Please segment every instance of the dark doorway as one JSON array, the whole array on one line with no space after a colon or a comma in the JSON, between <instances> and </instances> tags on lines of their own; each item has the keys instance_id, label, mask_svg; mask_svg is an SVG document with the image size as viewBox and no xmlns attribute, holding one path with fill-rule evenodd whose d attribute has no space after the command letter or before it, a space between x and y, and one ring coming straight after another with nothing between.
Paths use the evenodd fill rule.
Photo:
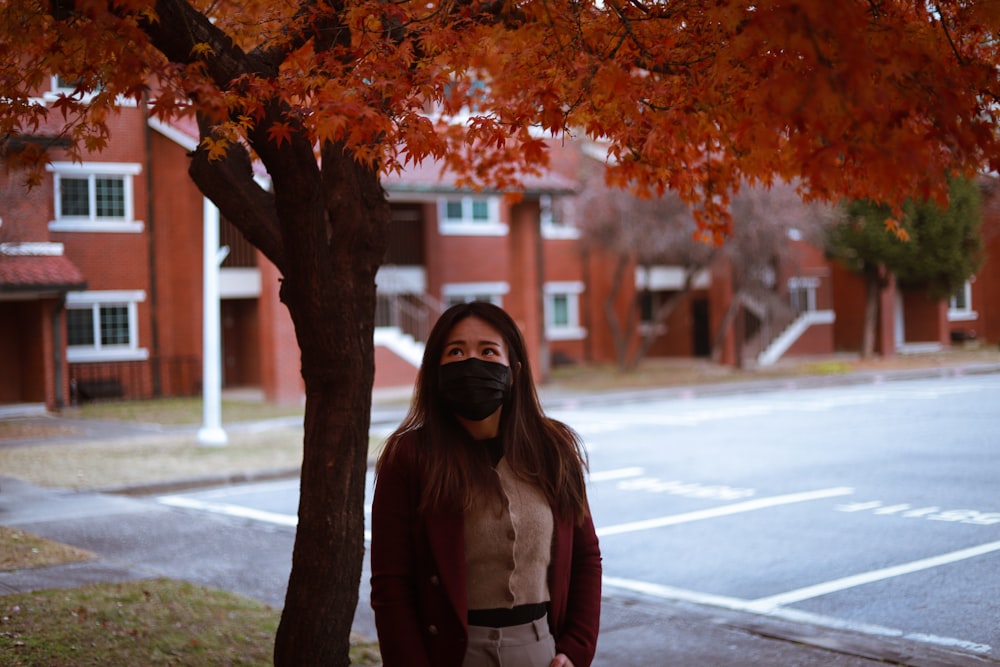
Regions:
<instances>
[{"instance_id":1,"label":"dark doorway","mask_svg":"<svg viewBox=\"0 0 1000 667\"><path fill-rule=\"evenodd\" d=\"M707 298L697 298L692 300L691 304L692 320L692 333L693 337L692 346L694 357L709 357L711 350L709 316L709 306Z\"/></svg>"},{"instance_id":2,"label":"dark doorway","mask_svg":"<svg viewBox=\"0 0 1000 667\"><path fill-rule=\"evenodd\" d=\"M261 386L261 373L259 360L260 346L257 321L258 311L256 299L224 299L220 301L222 325L222 383L225 388Z\"/></svg>"}]
</instances>

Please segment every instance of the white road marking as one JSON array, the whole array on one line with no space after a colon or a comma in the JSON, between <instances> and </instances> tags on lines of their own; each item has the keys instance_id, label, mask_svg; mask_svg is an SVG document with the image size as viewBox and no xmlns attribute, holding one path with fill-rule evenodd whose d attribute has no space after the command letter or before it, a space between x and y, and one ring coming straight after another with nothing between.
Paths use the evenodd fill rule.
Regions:
<instances>
[{"instance_id":1,"label":"white road marking","mask_svg":"<svg viewBox=\"0 0 1000 667\"><path fill-rule=\"evenodd\" d=\"M213 503L179 495L177 496L162 496L157 499L160 503L170 506L201 511L286 526L297 527L298 520L296 516L252 509L247 507L225 503ZM371 542L371 530L365 530L364 537L367 544Z\"/></svg>"},{"instance_id":2,"label":"white road marking","mask_svg":"<svg viewBox=\"0 0 1000 667\"><path fill-rule=\"evenodd\" d=\"M589 478L591 482L597 482L610 481L640 476L644 473L644 469L640 467L629 467L619 469L603 471L590 474Z\"/></svg>"},{"instance_id":3,"label":"white road marking","mask_svg":"<svg viewBox=\"0 0 1000 667\"><path fill-rule=\"evenodd\" d=\"M768 612L777 607L786 605L878 581L916 572L994 552L1000 551L1000 541L989 543L907 563L842 578L755 600L749 604L749 609L761 612Z\"/></svg>"},{"instance_id":4,"label":"white road marking","mask_svg":"<svg viewBox=\"0 0 1000 667\"><path fill-rule=\"evenodd\" d=\"M202 498L229 498L239 495L266 493L282 493L293 492L297 495L300 483L298 479L280 479L274 480L245 483L236 485L228 485L213 489L197 490L196 494Z\"/></svg>"},{"instance_id":5,"label":"white road marking","mask_svg":"<svg viewBox=\"0 0 1000 667\"><path fill-rule=\"evenodd\" d=\"M619 481L616 487L620 490L670 494L684 497L730 501L756 496L756 490L751 488L737 488L726 485L703 484L699 482L685 482L678 480L663 480L653 477L646 476Z\"/></svg>"},{"instance_id":6,"label":"white road marking","mask_svg":"<svg viewBox=\"0 0 1000 667\"><path fill-rule=\"evenodd\" d=\"M872 388L861 392L856 386L839 391L815 389L795 389L796 396L786 398L773 394L765 400L749 402L747 397L731 398L694 397L681 399L669 398L655 401L626 404L612 412L591 406L579 407L575 410L559 409L550 411L551 415L569 424L582 435L595 435L638 426L668 426L687 427L720 421L785 413L825 412L858 405L869 405L907 400L924 401L937 399L941 396L978 392L986 388L993 388L993 384L967 382L948 386L939 386L932 388L895 388L891 391Z\"/></svg>"},{"instance_id":7,"label":"white road marking","mask_svg":"<svg viewBox=\"0 0 1000 667\"><path fill-rule=\"evenodd\" d=\"M853 487L834 487L834 488L762 498L691 512L603 527L597 530L598 537L602 537L669 526L753 511L773 507L833 497L848 495L854 492Z\"/></svg>"},{"instance_id":8,"label":"white road marking","mask_svg":"<svg viewBox=\"0 0 1000 667\"><path fill-rule=\"evenodd\" d=\"M214 503L183 496L160 496L158 502L170 506L201 511L235 517L252 519L258 521L287 526L297 526L297 516L265 511L227 503Z\"/></svg>"},{"instance_id":9,"label":"white road marking","mask_svg":"<svg viewBox=\"0 0 1000 667\"><path fill-rule=\"evenodd\" d=\"M924 643L957 648L979 654L988 655L993 650L991 645L954 638L921 633L907 633L901 630L870 624L855 622L792 609L775 608L764 612L753 607L751 602L736 598L700 593L679 588L609 576L603 576L604 586L638 593L656 598L681 601L771 617L791 622L802 623L839 630L883 637L892 637Z\"/></svg>"},{"instance_id":10,"label":"white road marking","mask_svg":"<svg viewBox=\"0 0 1000 667\"><path fill-rule=\"evenodd\" d=\"M835 510L848 513L871 511L873 515L884 516L898 516L906 518L918 518L936 521L957 523L984 526L988 526L1000 523L1000 512L987 512L971 509L959 509L943 510L938 506L914 507L908 503L900 503L892 505L885 505L880 499L876 501L844 503L836 506Z\"/></svg>"}]
</instances>

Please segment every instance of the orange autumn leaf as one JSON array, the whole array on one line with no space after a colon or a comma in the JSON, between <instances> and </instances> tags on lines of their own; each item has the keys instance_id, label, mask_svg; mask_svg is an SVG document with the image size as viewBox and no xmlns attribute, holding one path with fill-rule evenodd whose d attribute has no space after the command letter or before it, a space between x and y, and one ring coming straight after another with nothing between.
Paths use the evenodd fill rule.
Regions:
<instances>
[{"instance_id":1,"label":"orange autumn leaf","mask_svg":"<svg viewBox=\"0 0 1000 667\"><path fill-rule=\"evenodd\" d=\"M306 4L291 0L195 1L185 19L161 16L152 0L80 4L72 19L57 20L13 3L0 8L0 18L23 29L10 32L8 48L21 59L0 65L0 94L13 103L0 110L0 128L7 136L27 132L46 117L28 104L54 71L78 83L80 93L51 101L50 108L66 119L71 156L103 142L86 128L107 124L107 112L122 94L140 101L147 90L158 118L197 111L231 141L260 136L282 149L299 132L313 145L334 141L387 173L408 160L439 159L471 183L487 188L517 182L510 175L546 163L545 139L590 137L606 150L610 180L641 193L673 191L700 210L699 219L711 234L726 230L726 209L714 200L746 182L797 181L805 199L863 198L892 204L913 196L944 198L946 175L1000 167L998 111L989 103L997 86L1000 46L991 38L1000 23L999 3L940 2L931 10L921 3L805 0L584 3L567 1L492 5L354 0L335 6ZM224 144L209 141L204 146L218 156ZM104 88L112 95L97 99L84 94ZM188 44L178 52L166 36Z\"/></svg>"}]
</instances>

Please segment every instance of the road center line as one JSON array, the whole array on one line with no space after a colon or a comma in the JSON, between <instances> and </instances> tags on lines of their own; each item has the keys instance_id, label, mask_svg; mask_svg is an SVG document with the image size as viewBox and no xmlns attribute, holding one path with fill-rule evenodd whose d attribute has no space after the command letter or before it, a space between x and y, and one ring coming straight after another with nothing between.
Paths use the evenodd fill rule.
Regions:
<instances>
[{"instance_id":1,"label":"road center line","mask_svg":"<svg viewBox=\"0 0 1000 667\"><path fill-rule=\"evenodd\" d=\"M989 543L907 563L842 578L755 600L748 604L748 608L760 612L767 612L781 606L791 604L854 587L924 570L994 552L1000 551L1000 541Z\"/></svg>"},{"instance_id":2,"label":"road center line","mask_svg":"<svg viewBox=\"0 0 1000 667\"><path fill-rule=\"evenodd\" d=\"M207 512L248 519L275 524L289 526L297 526L297 517L278 513L259 510L232 504L206 502L183 496L160 496L158 502L170 506Z\"/></svg>"},{"instance_id":3,"label":"road center line","mask_svg":"<svg viewBox=\"0 0 1000 667\"><path fill-rule=\"evenodd\" d=\"M602 537L681 524L701 520L721 517L773 507L833 497L848 495L855 491L852 487L836 487L828 489L789 494L756 499L703 510L603 527L597 530L598 537Z\"/></svg>"}]
</instances>

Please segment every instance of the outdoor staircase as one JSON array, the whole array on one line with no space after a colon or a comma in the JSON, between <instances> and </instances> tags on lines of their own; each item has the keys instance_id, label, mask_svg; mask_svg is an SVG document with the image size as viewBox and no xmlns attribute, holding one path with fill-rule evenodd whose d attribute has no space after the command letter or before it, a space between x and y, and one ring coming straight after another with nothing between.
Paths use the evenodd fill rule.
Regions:
<instances>
[{"instance_id":1,"label":"outdoor staircase","mask_svg":"<svg viewBox=\"0 0 1000 667\"><path fill-rule=\"evenodd\" d=\"M801 313L782 329L780 333L772 339L756 357L757 365L762 366L770 366L777 362L810 327L816 325L833 323L836 314L831 310L819 310L815 311L805 311Z\"/></svg>"},{"instance_id":2,"label":"outdoor staircase","mask_svg":"<svg viewBox=\"0 0 1000 667\"><path fill-rule=\"evenodd\" d=\"M418 341L412 336L403 332L399 327L385 326L376 328L374 335L374 345L384 347L419 369L422 359L424 350L424 344Z\"/></svg>"}]
</instances>

